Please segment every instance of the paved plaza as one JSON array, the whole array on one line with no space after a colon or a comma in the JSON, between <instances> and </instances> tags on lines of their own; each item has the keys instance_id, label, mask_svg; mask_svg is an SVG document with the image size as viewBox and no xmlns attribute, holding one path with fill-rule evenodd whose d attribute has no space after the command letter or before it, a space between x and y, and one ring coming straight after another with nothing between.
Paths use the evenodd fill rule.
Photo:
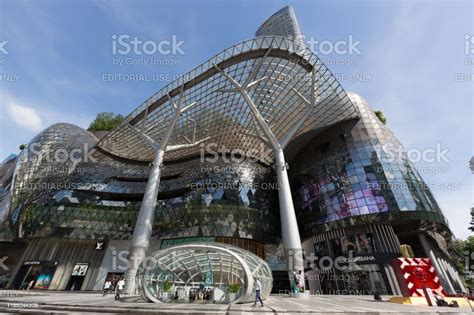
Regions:
<instances>
[{"instance_id":1,"label":"paved plaza","mask_svg":"<svg viewBox=\"0 0 474 315\"><path fill-rule=\"evenodd\" d=\"M0 313L60 314L81 313L125 313L136 314L140 313L157 314L165 313L172 314L306 314L389 314L442 314L446 313L455 314L474 314L470 308L457 308L404 305L374 301L372 296L312 296L308 298L291 298L284 296L272 295L266 302L264 307L254 307L250 304L221 305L217 304L200 304L196 303L190 304L159 304L147 303L135 298L127 298L120 301L115 301L112 295L104 297L99 293L63 292L7 291L0 291ZM384 296L384 301L390 297Z\"/></svg>"}]
</instances>

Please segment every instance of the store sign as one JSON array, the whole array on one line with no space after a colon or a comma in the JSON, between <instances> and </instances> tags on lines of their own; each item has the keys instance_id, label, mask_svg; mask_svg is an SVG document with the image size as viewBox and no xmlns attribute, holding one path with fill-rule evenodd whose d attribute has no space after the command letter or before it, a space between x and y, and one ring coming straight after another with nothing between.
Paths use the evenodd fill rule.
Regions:
<instances>
[{"instance_id":1,"label":"store sign","mask_svg":"<svg viewBox=\"0 0 474 315\"><path fill-rule=\"evenodd\" d=\"M342 256L338 258L338 262L341 264L348 264L349 262L357 264L366 264L373 263L377 260L376 259L374 255L369 255L371 256L366 256L346 257L342 257Z\"/></svg>"},{"instance_id":2,"label":"store sign","mask_svg":"<svg viewBox=\"0 0 474 315\"><path fill-rule=\"evenodd\" d=\"M58 264L58 262L56 261L47 261L35 260L33 261L26 261L22 264L25 266L41 265L42 266L57 266Z\"/></svg>"},{"instance_id":3,"label":"store sign","mask_svg":"<svg viewBox=\"0 0 474 315\"><path fill-rule=\"evenodd\" d=\"M93 249L98 250L103 250L103 247L105 242L103 241L96 241L95 248Z\"/></svg>"},{"instance_id":4,"label":"store sign","mask_svg":"<svg viewBox=\"0 0 474 315\"><path fill-rule=\"evenodd\" d=\"M367 255L355 255L347 257L343 256L338 257L337 260L340 265L344 265L353 264L357 265L374 264L381 264L389 262L400 254L393 253L395 254L389 253L374 253Z\"/></svg>"},{"instance_id":5,"label":"store sign","mask_svg":"<svg viewBox=\"0 0 474 315\"><path fill-rule=\"evenodd\" d=\"M87 272L89 263L76 263L71 274L73 276L85 276Z\"/></svg>"}]
</instances>

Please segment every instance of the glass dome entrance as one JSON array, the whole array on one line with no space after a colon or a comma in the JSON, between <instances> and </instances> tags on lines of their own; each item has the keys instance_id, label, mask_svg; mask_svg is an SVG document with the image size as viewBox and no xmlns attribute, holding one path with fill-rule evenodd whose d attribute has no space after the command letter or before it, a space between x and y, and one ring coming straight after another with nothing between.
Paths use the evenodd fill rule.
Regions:
<instances>
[{"instance_id":1,"label":"glass dome entrance","mask_svg":"<svg viewBox=\"0 0 474 315\"><path fill-rule=\"evenodd\" d=\"M191 303L195 302L224 303L238 303L254 301L255 293L255 279L260 279L262 287L261 294L263 300L271 293L273 279L271 271L266 262L259 257L247 251L240 248L220 243L196 243L176 246L158 251L143 261L137 275L137 286L146 299L155 303L168 302Z\"/></svg>"}]
</instances>

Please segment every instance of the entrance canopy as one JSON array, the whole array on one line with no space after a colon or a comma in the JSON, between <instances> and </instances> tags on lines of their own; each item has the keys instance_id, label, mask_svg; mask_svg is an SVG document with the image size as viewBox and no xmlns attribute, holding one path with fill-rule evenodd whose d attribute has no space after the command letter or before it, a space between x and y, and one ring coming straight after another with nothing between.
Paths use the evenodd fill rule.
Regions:
<instances>
[{"instance_id":1,"label":"entrance canopy","mask_svg":"<svg viewBox=\"0 0 474 315\"><path fill-rule=\"evenodd\" d=\"M166 302L185 302L206 301L212 303L227 303L250 302L255 298L255 283L257 278L261 283L261 295L264 300L271 292L273 279L271 269L265 261L254 254L240 248L220 243L196 243L176 246L156 252L142 262L137 275L137 286L145 298L155 303Z\"/></svg>"}]
</instances>

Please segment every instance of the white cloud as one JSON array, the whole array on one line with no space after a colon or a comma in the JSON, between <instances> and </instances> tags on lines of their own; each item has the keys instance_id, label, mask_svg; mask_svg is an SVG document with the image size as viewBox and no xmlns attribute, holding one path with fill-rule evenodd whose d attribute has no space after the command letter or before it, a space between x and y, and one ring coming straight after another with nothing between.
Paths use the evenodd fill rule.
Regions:
<instances>
[{"instance_id":1,"label":"white cloud","mask_svg":"<svg viewBox=\"0 0 474 315\"><path fill-rule=\"evenodd\" d=\"M6 108L7 113L10 119L19 126L23 127L31 131L37 132L43 129L43 123L40 117L37 112L33 108L25 106L20 105L15 103L9 103Z\"/></svg>"}]
</instances>

